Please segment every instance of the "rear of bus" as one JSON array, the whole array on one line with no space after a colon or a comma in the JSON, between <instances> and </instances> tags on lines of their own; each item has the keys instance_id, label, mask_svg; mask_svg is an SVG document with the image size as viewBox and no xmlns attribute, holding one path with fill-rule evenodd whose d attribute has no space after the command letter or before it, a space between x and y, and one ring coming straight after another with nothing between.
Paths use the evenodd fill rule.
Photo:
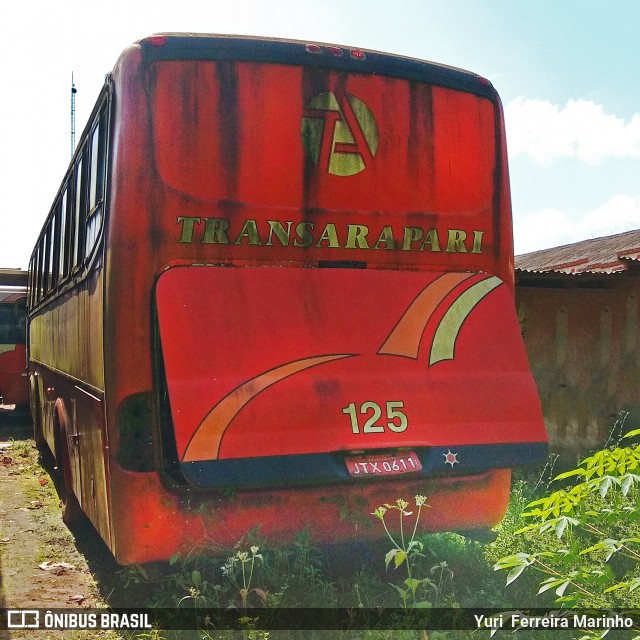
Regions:
<instances>
[{"instance_id":1,"label":"rear of bus","mask_svg":"<svg viewBox=\"0 0 640 640\"><path fill-rule=\"evenodd\" d=\"M113 73L112 162L105 256L105 387L109 434L109 476L113 549L122 563L162 559L205 538L220 547L231 546L257 526L266 539L283 542L307 527L316 541L334 541L379 534L368 515L381 503L427 495L426 530L476 530L495 526L507 506L511 467L542 461L547 453L545 432L514 309L512 235L503 125L499 100L490 83L472 74L428 63L354 49L286 41L232 37L161 35L145 39L124 53Z\"/></svg>"},{"instance_id":2,"label":"rear of bus","mask_svg":"<svg viewBox=\"0 0 640 640\"><path fill-rule=\"evenodd\" d=\"M5 270L0 276L0 405L15 405L21 407L26 407L29 401L28 390L28 383L26 375L26 354L25 350L26 336L26 272L14 270Z\"/></svg>"}]
</instances>

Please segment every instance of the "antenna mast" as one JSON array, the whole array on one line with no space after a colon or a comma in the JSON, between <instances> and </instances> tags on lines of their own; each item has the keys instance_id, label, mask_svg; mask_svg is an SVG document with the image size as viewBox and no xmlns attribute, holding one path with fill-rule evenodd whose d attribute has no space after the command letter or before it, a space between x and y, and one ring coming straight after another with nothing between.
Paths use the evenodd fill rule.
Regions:
<instances>
[{"instance_id":1,"label":"antenna mast","mask_svg":"<svg viewBox=\"0 0 640 640\"><path fill-rule=\"evenodd\" d=\"M73 79L73 71L72 73L71 96L71 156L72 158L74 153L75 147L75 95L77 91Z\"/></svg>"}]
</instances>

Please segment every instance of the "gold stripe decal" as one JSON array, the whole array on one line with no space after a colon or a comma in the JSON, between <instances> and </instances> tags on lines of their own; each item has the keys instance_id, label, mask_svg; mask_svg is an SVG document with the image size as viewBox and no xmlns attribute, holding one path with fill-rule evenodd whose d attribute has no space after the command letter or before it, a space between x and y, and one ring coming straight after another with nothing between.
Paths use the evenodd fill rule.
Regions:
<instances>
[{"instance_id":1,"label":"gold stripe decal","mask_svg":"<svg viewBox=\"0 0 640 640\"><path fill-rule=\"evenodd\" d=\"M494 276L478 282L462 293L451 305L443 317L434 335L429 358L429 366L444 360L453 360L455 343L463 323L477 304L492 291L502 284L501 280Z\"/></svg>"},{"instance_id":2,"label":"gold stripe decal","mask_svg":"<svg viewBox=\"0 0 640 640\"><path fill-rule=\"evenodd\" d=\"M351 357L351 353L310 357L302 360L287 363L269 371L263 373L247 381L224 397L205 417L197 428L188 444L183 457L183 462L188 462L217 459L222 438L226 429L241 409L257 395L264 390L287 377L309 368L335 360Z\"/></svg>"},{"instance_id":3,"label":"gold stripe decal","mask_svg":"<svg viewBox=\"0 0 640 640\"><path fill-rule=\"evenodd\" d=\"M434 312L446 296L457 286L475 274L469 273L451 273L443 274L423 289L405 312L378 352L379 354L396 355L417 359L422 335L427 323Z\"/></svg>"}]
</instances>

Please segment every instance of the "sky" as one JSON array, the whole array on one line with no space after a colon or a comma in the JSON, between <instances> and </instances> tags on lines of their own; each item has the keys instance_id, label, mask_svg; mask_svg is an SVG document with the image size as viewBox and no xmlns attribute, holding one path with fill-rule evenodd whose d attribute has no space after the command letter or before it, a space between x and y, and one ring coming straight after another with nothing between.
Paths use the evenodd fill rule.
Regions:
<instances>
[{"instance_id":1,"label":"sky","mask_svg":"<svg viewBox=\"0 0 640 640\"><path fill-rule=\"evenodd\" d=\"M71 158L70 95L72 73L76 89L76 139L80 136L103 83L121 51L136 40L156 32L176 31L271 36L354 46L425 59L467 69L488 78L499 92L505 110L516 254L640 228L640 36L640 1L628 0L267 0L111 0L108 4L97 0L24 0L3 5L3 33L0 42L0 56L3 61L0 114L0 267L27 268L30 252Z\"/></svg>"}]
</instances>

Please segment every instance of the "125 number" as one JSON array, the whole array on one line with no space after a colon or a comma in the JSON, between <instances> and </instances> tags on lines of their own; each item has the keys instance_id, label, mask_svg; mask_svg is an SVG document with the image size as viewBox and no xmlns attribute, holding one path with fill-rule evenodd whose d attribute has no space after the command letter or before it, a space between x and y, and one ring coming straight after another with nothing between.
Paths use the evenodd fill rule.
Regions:
<instances>
[{"instance_id":1,"label":"125 number","mask_svg":"<svg viewBox=\"0 0 640 640\"><path fill-rule=\"evenodd\" d=\"M381 406L375 402L368 401L361 404L359 409L353 401L342 409L342 413L349 416L352 430L354 434L365 433L379 433L384 432L385 428L384 424L377 424L383 413ZM405 404L401 401L388 401L385 403L387 420L386 428L397 433L401 433L407 429L408 423L406 414L402 410ZM360 420L363 420L362 429L360 429Z\"/></svg>"}]
</instances>

